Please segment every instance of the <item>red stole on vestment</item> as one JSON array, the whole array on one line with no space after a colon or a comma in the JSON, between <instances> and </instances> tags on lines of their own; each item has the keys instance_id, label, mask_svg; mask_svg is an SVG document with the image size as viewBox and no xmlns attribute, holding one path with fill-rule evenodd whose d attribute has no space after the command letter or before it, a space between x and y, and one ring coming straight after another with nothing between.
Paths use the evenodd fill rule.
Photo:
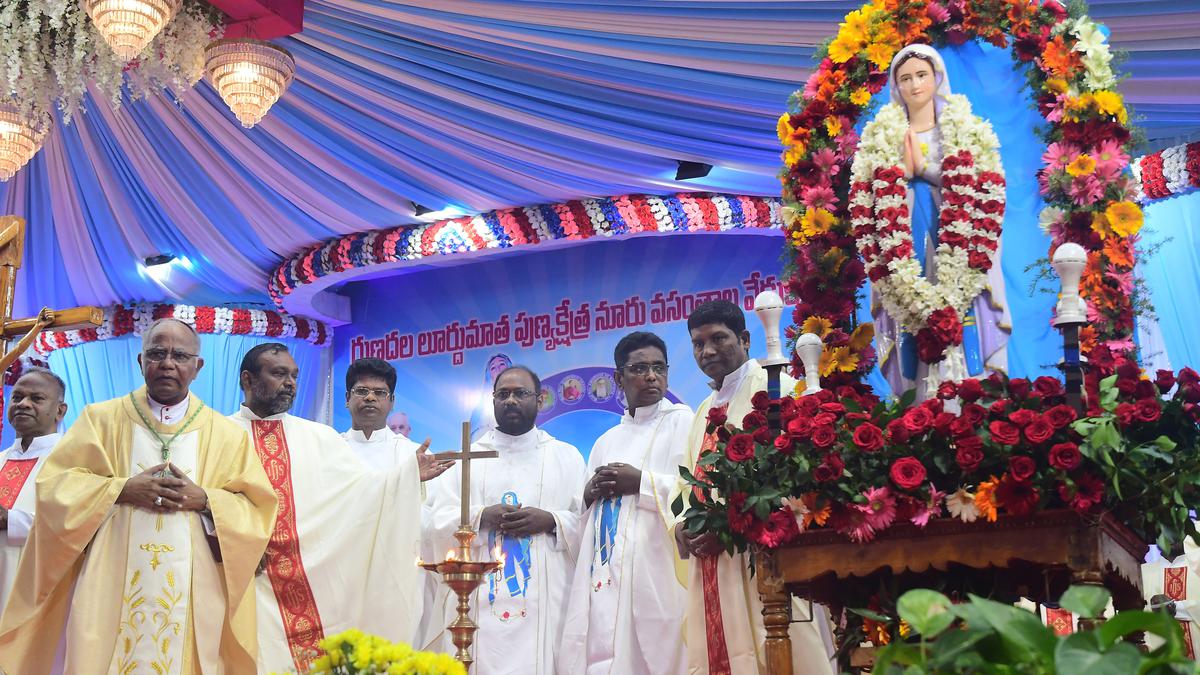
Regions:
<instances>
[{"instance_id":1,"label":"red stole on vestment","mask_svg":"<svg viewBox=\"0 0 1200 675\"><path fill-rule=\"evenodd\" d=\"M20 492L36 466L38 458L21 459L9 458L0 469L0 506L7 510L12 509Z\"/></svg>"},{"instance_id":2,"label":"red stole on vestment","mask_svg":"<svg viewBox=\"0 0 1200 675\"><path fill-rule=\"evenodd\" d=\"M313 593L302 562L291 476L290 456L282 420L252 420L252 436L256 451L278 498L277 518L267 549L267 573L275 595L294 662L298 671L303 671L318 654L319 643L324 637L323 627Z\"/></svg>"},{"instance_id":3,"label":"red stole on vestment","mask_svg":"<svg viewBox=\"0 0 1200 675\"><path fill-rule=\"evenodd\" d=\"M723 624L718 578L718 555L698 557L702 578L707 656L710 675L730 675L731 669ZM715 432L705 434L697 459L698 460L710 452L715 452L718 440ZM703 479L706 467L697 461L694 474L697 479ZM697 500L704 500L699 490L695 488L694 495ZM725 410L728 406L719 406L717 410Z\"/></svg>"},{"instance_id":4,"label":"red stole on vestment","mask_svg":"<svg viewBox=\"0 0 1200 675\"><path fill-rule=\"evenodd\" d=\"M1188 567L1164 567L1163 593L1175 602L1181 602L1187 598L1187 579ZM1192 637L1191 621L1179 620L1185 639L1186 654L1189 659L1195 660L1196 656L1193 646Z\"/></svg>"}]
</instances>

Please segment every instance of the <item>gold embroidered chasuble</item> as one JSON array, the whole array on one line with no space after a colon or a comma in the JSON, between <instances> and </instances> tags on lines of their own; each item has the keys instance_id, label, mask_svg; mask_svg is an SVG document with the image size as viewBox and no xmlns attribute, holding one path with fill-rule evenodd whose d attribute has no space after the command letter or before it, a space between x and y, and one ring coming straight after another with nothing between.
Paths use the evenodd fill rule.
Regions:
<instances>
[{"instance_id":1,"label":"gold embroidered chasuble","mask_svg":"<svg viewBox=\"0 0 1200 675\"><path fill-rule=\"evenodd\" d=\"M55 664L54 641L64 635L65 670L76 675L154 672L156 666L172 673L254 673L257 648L253 576L271 535L277 499L245 432L207 407L192 394L185 420L174 426L150 421L164 440L188 426L170 445L171 460L206 492L223 563L218 563L209 547L200 515L192 511L160 515L116 501L128 478L161 462L161 443L140 418L129 395L87 407L45 463L37 481L37 518L27 541L8 608L0 622L0 670L27 675L50 673ZM133 394L139 405L148 406L144 387Z\"/></svg>"}]
</instances>

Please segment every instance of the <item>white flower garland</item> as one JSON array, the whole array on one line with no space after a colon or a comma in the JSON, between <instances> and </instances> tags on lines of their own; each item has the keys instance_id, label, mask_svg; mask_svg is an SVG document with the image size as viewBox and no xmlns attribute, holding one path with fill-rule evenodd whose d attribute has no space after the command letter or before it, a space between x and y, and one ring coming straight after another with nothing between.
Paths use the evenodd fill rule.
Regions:
<instances>
[{"instance_id":1,"label":"white flower garland","mask_svg":"<svg viewBox=\"0 0 1200 675\"><path fill-rule=\"evenodd\" d=\"M902 149L909 122L903 108L895 104L884 105L873 121L866 125L852 167L851 214L858 247L873 278L873 286L880 294L886 310L912 335L926 327L930 314L948 306L961 316L986 286L986 270L998 246L1004 201L1004 185L998 140L989 123L973 115L966 96L950 95L939 117L942 135L943 181L939 233L961 235L966 245L939 244L934 252L938 279L936 286L923 276L923 263L912 255L912 227L903 190L896 191L893 186L908 187L902 175ZM893 183L876 179L881 170L897 169L901 176ZM988 265L971 264L971 251L987 255ZM998 202L999 210L990 214L980 207L989 202ZM967 216L944 221L949 208ZM955 159L969 158L974 165L958 166Z\"/></svg>"}]
</instances>

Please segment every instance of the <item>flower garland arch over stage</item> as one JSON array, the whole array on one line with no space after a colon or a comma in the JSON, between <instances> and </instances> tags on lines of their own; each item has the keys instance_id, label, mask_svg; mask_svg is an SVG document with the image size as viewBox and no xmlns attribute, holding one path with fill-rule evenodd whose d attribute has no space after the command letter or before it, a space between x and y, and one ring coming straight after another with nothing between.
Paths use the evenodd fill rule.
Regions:
<instances>
[{"instance_id":1,"label":"flower garland arch over stage","mask_svg":"<svg viewBox=\"0 0 1200 675\"><path fill-rule=\"evenodd\" d=\"M393 263L562 241L627 235L725 231L735 229L782 229L779 200L774 198L715 194L681 193L667 196L631 195L498 210L468 217L454 218L413 226L403 226L346 235L301 252L284 261L271 275L268 292L281 308L287 295L328 275Z\"/></svg>"},{"instance_id":2,"label":"flower garland arch over stage","mask_svg":"<svg viewBox=\"0 0 1200 675\"><path fill-rule=\"evenodd\" d=\"M320 347L328 347L331 342L331 332L323 322L265 310L162 304L137 304L126 306L121 305L105 308L103 324L97 328L60 331L44 331L38 335L32 347L42 358L59 349L131 335L140 335L156 320L163 318L175 318L194 326L199 334L230 335L244 335L305 341Z\"/></svg>"},{"instance_id":3,"label":"flower garland arch over stage","mask_svg":"<svg viewBox=\"0 0 1200 675\"><path fill-rule=\"evenodd\" d=\"M815 53L819 66L779 120L777 132L784 149L782 174L785 228L790 257L788 290L799 299L793 317L795 326L823 335L827 353L836 349L841 354L822 363L822 372L832 386L863 380L875 364L875 351L869 340L852 338L873 332L869 324L855 324L856 298L846 290L861 288L868 274L851 229L850 161L860 140L853 126L870 110L872 97L886 86L890 60L901 47L914 42L957 45L975 37L1002 48L1012 42L1013 59L1023 68L1046 127L1038 131L1048 144L1038 182L1045 205L1039 220L1051 239L1050 253L1062 243L1076 242L1089 252L1080 291L1089 304L1090 324L1080 332L1085 354L1101 343L1116 353L1133 350L1134 308L1120 281L1132 277L1136 239L1143 218L1126 171L1131 132L1122 97L1117 91L1106 37L1094 21L1051 0L953 0L943 3L914 0L875 0L848 14L835 39ZM961 341L961 324L945 337Z\"/></svg>"}]
</instances>

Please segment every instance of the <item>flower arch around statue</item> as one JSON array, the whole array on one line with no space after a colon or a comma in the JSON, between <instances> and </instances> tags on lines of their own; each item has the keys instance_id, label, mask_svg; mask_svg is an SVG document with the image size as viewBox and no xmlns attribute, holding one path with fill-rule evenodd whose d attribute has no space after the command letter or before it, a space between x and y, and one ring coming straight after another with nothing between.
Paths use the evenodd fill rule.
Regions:
<instances>
[{"instance_id":1,"label":"flower arch around statue","mask_svg":"<svg viewBox=\"0 0 1200 675\"><path fill-rule=\"evenodd\" d=\"M954 0L947 2L876 0L848 14L835 39L817 50L818 66L803 89L794 95L776 130L785 148L781 176L790 259L788 288L798 299L789 336L815 331L823 337L826 353L819 368L830 385L861 383L875 366L874 326L856 322L856 299L846 289L862 289L871 265L878 265L871 275L889 281L895 298L912 298L907 314L924 322L907 322L916 331L922 362L937 363L948 347L962 342L961 306L929 306L912 274L894 274L904 256L878 264L879 253L868 247L866 263L860 256L854 219L850 160L860 142L854 125L871 110L872 95L884 89L892 56L907 44L959 45L975 37L1002 48L1012 42L1012 59L1022 67L1046 126L1039 132L1048 145L1038 179L1045 206L1039 217L1043 229L1051 238L1050 252L1066 241L1081 244L1089 253L1081 291L1090 308L1090 323L1081 333L1085 353L1101 343L1117 354L1132 350L1133 302L1120 281L1132 276L1135 240L1143 220L1126 171L1131 132L1103 31L1073 5L1070 12L1054 0ZM975 245L976 260L988 247Z\"/></svg>"}]
</instances>

